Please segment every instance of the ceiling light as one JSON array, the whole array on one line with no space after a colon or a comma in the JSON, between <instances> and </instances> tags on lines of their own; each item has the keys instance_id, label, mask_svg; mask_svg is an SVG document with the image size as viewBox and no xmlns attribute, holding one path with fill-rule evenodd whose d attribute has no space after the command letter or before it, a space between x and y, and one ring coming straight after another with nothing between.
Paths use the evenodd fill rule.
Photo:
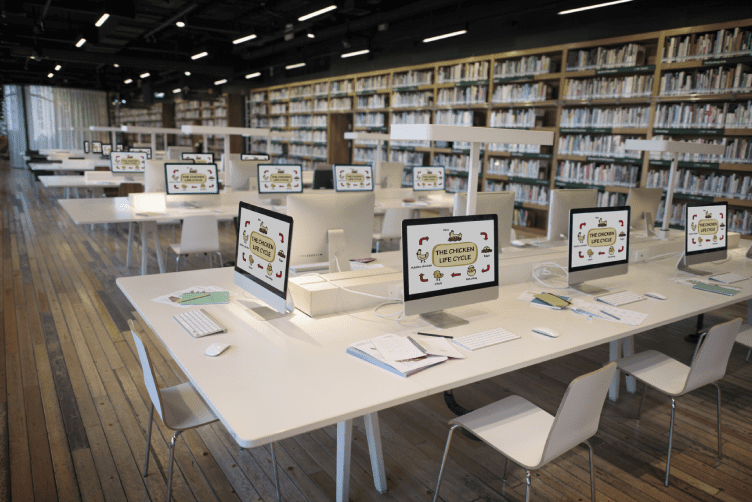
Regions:
<instances>
[{"instance_id":1,"label":"ceiling light","mask_svg":"<svg viewBox=\"0 0 752 502\"><path fill-rule=\"evenodd\" d=\"M185 27L186 23L182 21L178 21L175 23L177 27L181 28Z\"/></svg>"},{"instance_id":2,"label":"ceiling light","mask_svg":"<svg viewBox=\"0 0 752 502\"><path fill-rule=\"evenodd\" d=\"M55 71L60 71L62 67L61 65L56 65L55 67Z\"/></svg>"},{"instance_id":3,"label":"ceiling light","mask_svg":"<svg viewBox=\"0 0 752 502\"><path fill-rule=\"evenodd\" d=\"M154 95L157 98L164 98L165 95L164 92L155 92Z\"/></svg>"},{"instance_id":4,"label":"ceiling light","mask_svg":"<svg viewBox=\"0 0 752 502\"><path fill-rule=\"evenodd\" d=\"M174 94L180 93L181 91L181 89L179 88L175 88L177 89L173 89L172 92Z\"/></svg>"},{"instance_id":5,"label":"ceiling light","mask_svg":"<svg viewBox=\"0 0 752 502\"><path fill-rule=\"evenodd\" d=\"M222 80L215 81L214 84L215 85L221 85L227 83L227 79L220 79Z\"/></svg>"},{"instance_id":6,"label":"ceiling light","mask_svg":"<svg viewBox=\"0 0 752 502\"><path fill-rule=\"evenodd\" d=\"M36 60L36 58L33 54L31 57L30 55L30 59L35 60Z\"/></svg>"},{"instance_id":7,"label":"ceiling light","mask_svg":"<svg viewBox=\"0 0 752 502\"><path fill-rule=\"evenodd\" d=\"M185 76L190 76L191 74L191 72L187 71L184 72Z\"/></svg>"},{"instance_id":8,"label":"ceiling light","mask_svg":"<svg viewBox=\"0 0 752 502\"><path fill-rule=\"evenodd\" d=\"M307 35L307 37L312 39L316 37L315 36L312 32L308 32Z\"/></svg>"},{"instance_id":9,"label":"ceiling light","mask_svg":"<svg viewBox=\"0 0 752 502\"><path fill-rule=\"evenodd\" d=\"M150 73L148 72L141 74L140 77L142 79L144 79L150 76Z\"/></svg>"},{"instance_id":10,"label":"ceiling light","mask_svg":"<svg viewBox=\"0 0 752 502\"><path fill-rule=\"evenodd\" d=\"M312 18L330 11L337 9L337 5L332 5L298 18L298 21L305 21Z\"/></svg>"},{"instance_id":11,"label":"ceiling light","mask_svg":"<svg viewBox=\"0 0 752 502\"><path fill-rule=\"evenodd\" d=\"M206 56L208 55L208 52L202 52L191 56L192 61L193 60L196 60Z\"/></svg>"},{"instance_id":12,"label":"ceiling light","mask_svg":"<svg viewBox=\"0 0 752 502\"><path fill-rule=\"evenodd\" d=\"M341 58L347 58L360 55L367 54L371 51L367 49L363 50L361 50L348 53L344 54L341 55Z\"/></svg>"},{"instance_id":13,"label":"ceiling light","mask_svg":"<svg viewBox=\"0 0 752 502\"><path fill-rule=\"evenodd\" d=\"M467 30L460 30L458 31L457 31L441 35L424 39L422 43L427 43L439 40L456 36L462 35L467 33Z\"/></svg>"},{"instance_id":14,"label":"ceiling light","mask_svg":"<svg viewBox=\"0 0 752 502\"><path fill-rule=\"evenodd\" d=\"M578 8L562 11L557 14L561 15L568 14L577 12L599 8L624 3L630 2L633 0L617 0L614 1Z\"/></svg>"},{"instance_id":15,"label":"ceiling light","mask_svg":"<svg viewBox=\"0 0 752 502\"><path fill-rule=\"evenodd\" d=\"M101 27L107 20L110 16L108 13L104 13L98 20L95 24L96 27Z\"/></svg>"},{"instance_id":16,"label":"ceiling light","mask_svg":"<svg viewBox=\"0 0 752 502\"><path fill-rule=\"evenodd\" d=\"M53 73L49 73L48 76L48 78L53 78L54 74Z\"/></svg>"},{"instance_id":17,"label":"ceiling light","mask_svg":"<svg viewBox=\"0 0 752 502\"><path fill-rule=\"evenodd\" d=\"M253 34L237 39L233 41L233 44L237 45L256 38L258 37L254 34Z\"/></svg>"},{"instance_id":18,"label":"ceiling light","mask_svg":"<svg viewBox=\"0 0 752 502\"><path fill-rule=\"evenodd\" d=\"M112 67L119 68L120 66L120 65L116 63L112 65L114 66Z\"/></svg>"},{"instance_id":19,"label":"ceiling light","mask_svg":"<svg viewBox=\"0 0 752 502\"><path fill-rule=\"evenodd\" d=\"M250 79L255 78L261 76L261 73L259 72L254 72L256 73L252 73L245 76L246 79Z\"/></svg>"},{"instance_id":20,"label":"ceiling light","mask_svg":"<svg viewBox=\"0 0 752 502\"><path fill-rule=\"evenodd\" d=\"M124 80L124 84L130 84L134 81L133 80L129 78L129 79Z\"/></svg>"},{"instance_id":21,"label":"ceiling light","mask_svg":"<svg viewBox=\"0 0 752 502\"><path fill-rule=\"evenodd\" d=\"M82 47L86 42L86 39L84 38L82 38L74 45L78 48Z\"/></svg>"},{"instance_id":22,"label":"ceiling light","mask_svg":"<svg viewBox=\"0 0 752 502\"><path fill-rule=\"evenodd\" d=\"M306 66L306 63L296 63L298 64L294 64L286 66L285 69L289 70Z\"/></svg>"}]
</instances>

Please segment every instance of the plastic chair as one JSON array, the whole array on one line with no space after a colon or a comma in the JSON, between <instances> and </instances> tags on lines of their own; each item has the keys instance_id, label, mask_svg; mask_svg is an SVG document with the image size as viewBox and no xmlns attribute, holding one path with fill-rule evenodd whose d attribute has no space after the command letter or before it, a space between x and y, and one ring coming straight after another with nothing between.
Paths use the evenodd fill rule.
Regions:
<instances>
[{"instance_id":1,"label":"plastic chair","mask_svg":"<svg viewBox=\"0 0 752 502\"><path fill-rule=\"evenodd\" d=\"M749 315L748 317L748 322L741 325L740 330L736 338L736 342L749 348L748 353L746 357L746 361L749 361L750 355L752 352L752 325L749 324Z\"/></svg>"},{"instance_id":2,"label":"plastic chair","mask_svg":"<svg viewBox=\"0 0 752 502\"><path fill-rule=\"evenodd\" d=\"M380 242L384 240L401 239L401 225L403 220L410 218L412 210L411 208L395 208L393 209L386 209L383 219L381 232L373 233L373 238L376 242L376 252L379 252Z\"/></svg>"},{"instance_id":3,"label":"plastic chair","mask_svg":"<svg viewBox=\"0 0 752 502\"><path fill-rule=\"evenodd\" d=\"M571 382L560 404L557 414L553 416L522 397L511 396L450 421L454 425L450 428L434 498L436 502L454 429L463 427L506 457L503 479L506 482L506 472L509 459L526 469L526 484L525 501L529 502L531 482L531 470L539 468L581 443L585 443L589 448L591 487L591 500L595 502L595 484L592 446L587 440L596 434L607 392L616 369L616 364L610 363L600 369L577 378Z\"/></svg>"},{"instance_id":4,"label":"plastic chair","mask_svg":"<svg viewBox=\"0 0 752 502\"><path fill-rule=\"evenodd\" d=\"M213 215L202 215L198 216L191 216L184 218L182 228L180 243L169 244L169 249L173 251L176 255L176 271L179 271L179 261L181 256L193 253L215 253L219 256L220 266L221 268L223 265L219 242L217 217ZM211 254L208 254L210 267L212 266Z\"/></svg>"},{"instance_id":5,"label":"plastic chair","mask_svg":"<svg viewBox=\"0 0 752 502\"><path fill-rule=\"evenodd\" d=\"M741 325L741 317L713 327L705 334L701 335L691 366L687 366L657 351L649 350L615 361L619 369L645 383L637 415L639 421L646 391L649 386L671 397L671 412L668 451L664 486L668 487L673 434L677 398L698 388L712 383L717 389L718 449L718 459L722 459L721 432L721 391L717 383L725 374L729 357Z\"/></svg>"}]
</instances>

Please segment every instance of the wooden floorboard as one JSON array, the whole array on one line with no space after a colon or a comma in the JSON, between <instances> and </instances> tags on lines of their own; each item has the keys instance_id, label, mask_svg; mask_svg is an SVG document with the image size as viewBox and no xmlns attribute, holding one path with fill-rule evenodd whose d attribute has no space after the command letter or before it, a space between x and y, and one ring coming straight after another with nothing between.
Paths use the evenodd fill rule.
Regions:
<instances>
[{"instance_id":1,"label":"wooden floorboard","mask_svg":"<svg viewBox=\"0 0 752 502\"><path fill-rule=\"evenodd\" d=\"M140 242L136 242L131 267L126 267L127 226L76 226L60 208L54 192L41 189L35 198L27 172L9 169L6 162L0 162L0 267L2 271L0 361L0 502L17 501L164 501L171 432L157 418L154 424L148 477L142 476L150 402L127 321L134 318L145 333L159 382L169 386L187 380L153 332L143 325L115 284L116 277L140 274ZM593 439L598 502L752 501L752 363L745 362L747 348L736 346L721 385L723 396L723 460L717 461L715 387L702 388L678 400L670 488L662 486L668 438L669 400L648 390L641 421L634 419L640 396L623 392L619 402L605 405L598 434ZM354 420L350 498L354 502L391 501L412 502L431 501L452 415L440 394L380 412L388 492L380 495L373 486L363 420ZM221 424L216 423L179 436L173 482L173 501L272 501L276 499L270 447L240 449ZM521 395L554 414L571 379L601 366L609 354L606 346L599 347L454 390L455 398L466 407L476 408L513 394ZM505 459L485 445L455 433L441 493L443 501L524 501L524 470L511 464L506 482L501 478ZM335 500L336 428L332 426L278 442L276 455L282 495L285 501L320 502ZM583 502L590 499L588 452L579 446L532 474L533 500ZM658 349L688 364L695 348L682 338L696 327L693 318L635 337L636 350ZM706 327L748 314L745 302L705 315ZM219 226L224 262L232 261L235 238L231 225ZM207 267L202 257L182 261L181 270ZM159 228L163 250L173 241L171 227ZM153 244L149 244L149 273L158 273Z\"/></svg>"}]
</instances>

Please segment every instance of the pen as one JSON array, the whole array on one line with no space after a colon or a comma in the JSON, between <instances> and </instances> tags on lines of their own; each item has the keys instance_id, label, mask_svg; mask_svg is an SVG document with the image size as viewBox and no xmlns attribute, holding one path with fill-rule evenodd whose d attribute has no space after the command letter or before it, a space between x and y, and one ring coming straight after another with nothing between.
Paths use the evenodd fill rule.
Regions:
<instances>
[{"instance_id":1,"label":"pen","mask_svg":"<svg viewBox=\"0 0 752 502\"><path fill-rule=\"evenodd\" d=\"M574 313L587 316L591 321L592 319L592 315L587 312L579 310L580 309L572 309L572 313L573 311Z\"/></svg>"},{"instance_id":2,"label":"pen","mask_svg":"<svg viewBox=\"0 0 752 502\"><path fill-rule=\"evenodd\" d=\"M602 313L608 315L608 316L613 318L617 320L619 320L621 319L608 312L601 310Z\"/></svg>"},{"instance_id":3,"label":"pen","mask_svg":"<svg viewBox=\"0 0 752 502\"><path fill-rule=\"evenodd\" d=\"M421 335L435 337L440 337L449 339L453 339L453 337L451 336L437 334L433 334L417 332L416 334Z\"/></svg>"}]
</instances>

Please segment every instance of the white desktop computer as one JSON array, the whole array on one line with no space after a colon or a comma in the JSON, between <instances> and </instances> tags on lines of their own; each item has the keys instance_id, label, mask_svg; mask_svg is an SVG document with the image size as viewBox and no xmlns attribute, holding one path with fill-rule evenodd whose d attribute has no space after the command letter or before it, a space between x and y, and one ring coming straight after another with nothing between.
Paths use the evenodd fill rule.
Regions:
<instances>
[{"instance_id":1,"label":"white desktop computer","mask_svg":"<svg viewBox=\"0 0 752 502\"><path fill-rule=\"evenodd\" d=\"M193 152L195 148L188 146L167 146L167 156L168 160L177 161L182 160L182 153L186 152L187 153Z\"/></svg>"},{"instance_id":2,"label":"white desktop computer","mask_svg":"<svg viewBox=\"0 0 752 502\"><path fill-rule=\"evenodd\" d=\"M275 312L263 307L251 308L252 311L267 320L293 312L294 306L288 290L288 280L293 232L293 218L240 201L238 219L239 227L237 239L237 254L235 264L234 283L271 307Z\"/></svg>"},{"instance_id":3,"label":"white desktop computer","mask_svg":"<svg viewBox=\"0 0 752 502\"><path fill-rule=\"evenodd\" d=\"M334 180L334 189L338 192L351 192L374 191L374 184L372 168L370 165L334 165L332 173Z\"/></svg>"},{"instance_id":4,"label":"white desktop computer","mask_svg":"<svg viewBox=\"0 0 752 502\"><path fill-rule=\"evenodd\" d=\"M129 147L129 152L135 152L146 153L147 155L147 159L152 159L152 152L151 147L131 147L130 149Z\"/></svg>"},{"instance_id":5,"label":"white desktop computer","mask_svg":"<svg viewBox=\"0 0 752 502\"><path fill-rule=\"evenodd\" d=\"M257 167L260 163L265 161L259 160L239 160L241 161L230 160L230 167L231 177L229 185L232 191L247 191L251 190L258 191Z\"/></svg>"},{"instance_id":6,"label":"white desktop computer","mask_svg":"<svg viewBox=\"0 0 752 502\"><path fill-rule=\"evenodd\" d=\"M142 180L145 169L147 154L140 152L110 152L110 171L114 174L126 176L126 180L133 181Z\"/></svg>"},{"instance_id":7,"label":"white desktop computer","mask_svg":"<svg viewBox=\"0 0 752 502\"><path fill-rule=\"evenodd\" d=\"M548 218L547 241L555 241L566 240L569 233L569 220L570 210L582 208L591 208L597 206L597 195L598 193L596 189L556 189L550 191L550 201L548 213Z\"/></svg>"},{"instance_id":8,"label":"white desktop computer","mask_svg":"<svg viewBox=\"0 0 752 502\"><path fill-rule=\"evenodd\" d=\"M273 205L281 205L288 194L303 193L302 170L302 165L296 164L257 164L258 191L262 199L266 200Z\"/></svg>"},{"instance_id":9,"label":"white desktop computer","mask_svg":"<svg viewBox=\"0 0 752 502\"><path fill-rule=\"evenodd\" d=\"M113 144L102 144L102 155L106 157L108 157L113 150L112 145Z\"/></svg>"},{"instance_id":10,"label":"white desktop computer","mask_svg":"<svg viewBox=\"0 0 752 502\"><path fill-rule=\"evenodd\" d=\"M511 233L514 214L514 205L515 193L510 191L503 191L499 192L483 192L477 193L477 197L476 214L497 214L498 230L497 237L499 252L504 248L509 246L511 241ZM453 216L465 216L467 205L467 193L455 193Z\"/></svg>"},{"instance_id":11,"label":"white desktop computer","mask_svg":"<svg viewBox=\"0 0 752 502\"><path fill-rule=\"evenodd\" d=\"M91 151L92 153L97 154L101 154L102 152L102 142L98 141L92 141L91 146L92 146Z\"/></svg>"},{"instance_id":12,"label":"white desktop computer","mask_svg":"<svg viewBox=\"0 0 752 502\"><path fill-rule=\"evenodd\" d=\"M202 163L190 164L165 162L163 171L167 195L190 195L219 194L219 186L217 178L217 166L213 163Z\"/></svg>"},{"instance_id":13,"label":"white desktop computer","mask_svg":"<svg viewBox=\"0 0 752 502\"><path fill-rule=\"evenodd\" d=\"M422 319L439 328L446 328L467 324L468 321L442 311L445 309L497 299L499 294L498 247L497 214L486 214L470 216L402 220L402 241L404 300L405 315L420 314Z\"/></svg>"},{"instance_id":14,"label":"white desktop computer","mask_svg":"<svg viewBox=\"0 0 752 502\"><path fill-rule=\"evenodd\" d=\"M584 284L584 282L628 273L630 208L626 206L605 208L585 208L573 209L569 211L568 286L589 294L602 293L602 290Z\"/></svg>"},{"instance_id":15,"label":"white desktop computer","mask_svg":"<svg viewBox=\"0 0 752 502\"><path fill-rule=\"evenodd\" d=\"M415 192L444 191L445 189L445 167L427 167L417 166L412 168L412 187Z\"/></svg>"},{"instance_id":16,"label":"white desktop computer","mask_svg":"<svg viewBox=\"0 0 752 502\"><path fill-rule=\"evenodd\" d=\"M166 192L165 171L164 165L169 161L160 160L147 160L145 164L144 179L144 191L148 193L159 192ZM193 164L189 160L188 163Z\"/></svg>"},{"instance_id":17,"label":"white desktop computer","mask_svg":"<svg viewBox=\"0 0 752 502\"><path fill-rule=\"evenodd\" d=\"M378 176L379 184L382 189L394 189L402 187L403 174L405 166L403 163L388 163L382 162L379 166L377 176Z\"/></svg>"},{"instance_id":18,"label":"white desktop computer","mask_svg":"<svg viewBox=\"0 0 752 502\"><path fill-rule=\"evenodd\" d=\"M349 259L369 258L371 254L375 199L374 192L351 193L346 195L329 192L325 194L312 193L303 195L289 195L287 201L287 214L297 221L295 240L292 250L291 263L296 272L313 269L329 268L330 272L350 270Z\"/></svg>"},{"instance_id":19,"label":"white desktop computer","mask_svg":"<svg viewBox=\"0 0 752 502\"><path fill-rule=\"evenodd\" d=\"M83 150L84 154L89 154L90 152L90 145L88 140L84 140L83 143Z\"/></svg>"},{"instance_id":20,"label":"white desktop computer","mask_svg":"<svg viewBox=\"0 0 752 502\"><path fill-rule=\"evenodd\" d=\"M243 161L269 161L270 159L268 154L241 154L240 156L240 160Z\"/></svg>"},{"instance_id":21,"label":"white desktop computer","mask_svg":"<svg viewBox=\"0 0 752 502\"><path fill-rule=\"evenodd\" d=\"M631 217L630 226L633 230L639 227L644 227L646 231L646 236L655 236L654 227L654 219L656 215L664 192L663 188L630 188L627 199L626 205L631 207Z\"/></svg>"},{"instance_id":22,"label":"white desktop computer","mask_svg":"<svg viewBox=\"0 0 752 502\"><path fill-rule=\"evenodd\" d=\"M677 269L686 272L697 275L709 275L706 272L690 268L690 266L713 261L726 259L728 247L728 229L727 224L728 208L726 203L711 203L691 206L687 204L686 211L685 250L683 255L677 263Z\"/></svg>"},{"instance_id":23,"label":"white desktop computer","mask_svg":"<svg viewBox=\"0 0 752 502\"><path fill-rule=\"evenodd\" d=\"M115 147L115 151L119 152L123 152L124 150L124 145L122 144L116 144Z\"/></svg>"},{"instance_id":24,"label":"white desktop computer","mask_svg":"<svg viewBox=\"0 0 752 502\"><path fill-rule=\"evenodd\" d=\"M203 164L214 163L214 153L184 152L181 155L181 160L188 160L192 161L197 164Z\"/></svg>"}]
</instances>

